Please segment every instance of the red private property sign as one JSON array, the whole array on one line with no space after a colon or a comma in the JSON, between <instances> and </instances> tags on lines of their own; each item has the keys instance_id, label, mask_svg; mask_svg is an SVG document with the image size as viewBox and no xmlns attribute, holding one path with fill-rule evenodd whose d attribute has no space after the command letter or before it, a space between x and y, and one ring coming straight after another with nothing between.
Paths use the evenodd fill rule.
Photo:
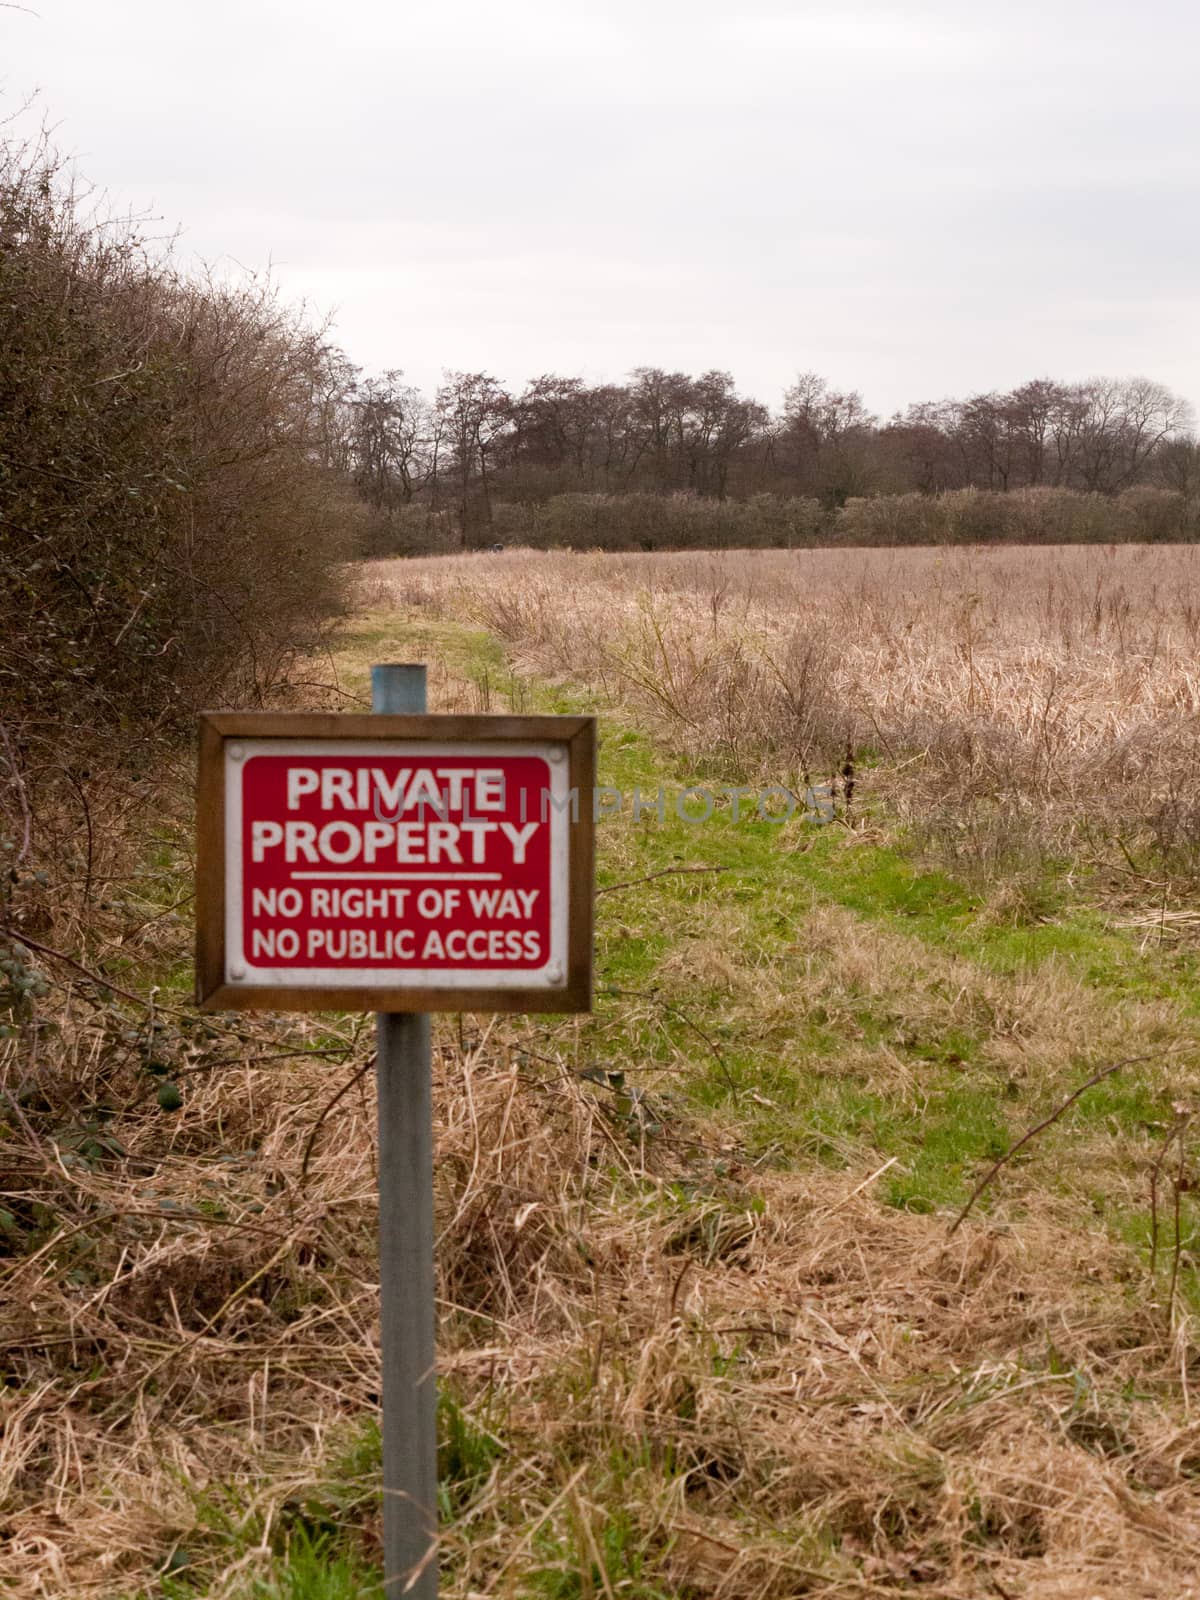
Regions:
<instances>
[{"instance_id":1,"label":"red private property sign","mask_svg":"<svg viewBox=\"0 0 1200 1600\"><path fill-rule=\"evenodd\" d=\"M388 1011L473 1010L581 1010L590 1006L593 841L594 723L587 717L472 717L208 713L200 726L197 999L208 1008L341 1009Z\"/></svg>"}]
</instances>

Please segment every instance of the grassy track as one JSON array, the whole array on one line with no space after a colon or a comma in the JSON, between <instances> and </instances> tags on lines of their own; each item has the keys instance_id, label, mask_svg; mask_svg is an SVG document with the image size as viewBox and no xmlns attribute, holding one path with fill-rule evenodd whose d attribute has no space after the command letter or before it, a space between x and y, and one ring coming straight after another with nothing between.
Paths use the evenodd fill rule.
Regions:
<instances>
[{"instance_id":1,"label":"grassy track","mask_svg":"<svg viewBox=\"0 0 1200 1600\"><path fill-rule=\"evenodd\" d=\"M1093 905L1047 872L1034 904L1011 908L937 870L927 870L868 817L832 823L761 821L748 804L736 823L726 801L706 824L687 824L676 814L674 799L697 774L584 690L514 679L488 637L452 625L425 625L408 637L476 686L479 703L553 712L599 711L601 720L600 780L625 796L623 814L601 817L596 1018L583 1026L587 1049L668 1080L694 1103L735 1116L739 1137L757 1154L788 1163L813 1150L829 1161L898 1157L883 1191L890 1203L922 1211L962 1203L978 1169L1098 1067L1127 1055L1159 1054L1091 1092L1035 1152L1042 1165L1035 1188L1072 1185L1072 1152L1086 1169L1079 1140L1113 1137L1113 1163L1132 1165L1150 1149L1156 1117L1171 1117L1169 1099L1192 1089L1200 1016L1196 954L1112 927ZM352 660L387 645L390 627L383 621L351 641ZM665 822L652 806L660 784L668 792ZM640 822L632 819L634 790L645 799Z\"/></svg>"}]
</instances>

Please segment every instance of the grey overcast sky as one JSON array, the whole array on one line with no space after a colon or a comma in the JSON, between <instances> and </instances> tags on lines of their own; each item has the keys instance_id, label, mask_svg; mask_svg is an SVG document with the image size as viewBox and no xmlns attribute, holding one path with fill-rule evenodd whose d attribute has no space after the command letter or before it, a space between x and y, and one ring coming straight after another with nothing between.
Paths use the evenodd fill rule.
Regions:
<instances>
[{"instance_id":1,"label":"grey overcast sky","mask_svg":"<svg viewBox=\"0 0 1200 1600\"><path fill-rule=\"evenodd\" d=\"M1035 375L1147 374L1200 402L1200 8L1191 0L879 0L304 0L30 0L33 14L0 9L0 107L40 91L37 113L82 172L122 202L183 226L183 253L274 272L287 293L334 314L339 341L369 371L395 366L429 390L445 367L489 371L515 385L544 370L617 380L636 364L731 370L744 390L774 405L798 369L816 369L886 413L910 401L1008 386Z\"/></svg>"}]
</instances>

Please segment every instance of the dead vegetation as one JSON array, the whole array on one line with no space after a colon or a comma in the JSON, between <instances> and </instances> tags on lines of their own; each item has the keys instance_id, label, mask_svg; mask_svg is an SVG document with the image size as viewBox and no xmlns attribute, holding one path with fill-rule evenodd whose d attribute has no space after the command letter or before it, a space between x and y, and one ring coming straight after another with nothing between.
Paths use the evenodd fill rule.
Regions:
<instances>
[{"instance_id":1,"label":"dead vegetation","mask_svg":"<svg viewBox=\"0 0 1200 1600\"><path fill-rule=\"evenodd\" d=\"M1200 1540L1200 1435L1184 1401L1197 1378L1190 1325L1137 1295L1143 1264L1050 1205L1018 1228L983 1222L948 1241L943 1220L879 1207L870 1169L784 1173L756 1168L730 1136L677 1113L648 1141L578 1067L569 1024L536 1043L508 1022L437 1051L439 1279L443 1368L463 1415L495 1445L490 1467L445 1527L449 1594L568 1593L580 1569L604 1574L594 1592L675 1595L1186 1595ZM343 1095L302 1160L321 1108L368 1051L368 1038L294 1039L286 1063L223 1027L198 1047L163 1017L159 1050L197 1059L179 1120L126 1105L90 1143L9 1135L25 1213L46 1213L44 1243L7 1262L3 1349L9 1387L2 1470L7 1592L32 1595L126 1594L182 1550L199 1593L232 1596L317 1505L332 1443L370 1410L376 1384L372 1109L365 1089ZM369 1556L377 1536L370 1488L346 1518ZM80 1018L75 1059L90 1061L102 1041ZM213 1542L204 1522L220 1504L236 1535ZM207 1058L233 1050L243 1059L220 1070ZM136 1076L109 1077L131 1099Z\"/></svg>"},{"instance_id":2,"label":"dead vegetation","mask_svg":"<svg viewBox=\"0 0 1200 1600\"><path fill-rule=\"evenodd\" d=\"M943 850L967 860L1044 846L1104 859L1151 882L1164 864L1190 877L1197 867L1200 685L1194 664L1200 640L1200 557L1193 546L946 550L942 549L568 556L530 552L373 565L366 580L412 605L479 619L531 670L585 679L639 716L682 755L690 772L795 783L842 772L849 753L859 781L920 822Z\"/></svg>"},{"instance_id":3,"label":"dead vegetation","mask_svg":"<svg viewBox=\"0 0 1200 1600\"><path fill-rule=\"evenodd\" d=\"M739 896L736 873L671 875L628 828L608 838L602 924L609 950L652 933L658 904L671 940L647 984L605 987L593 1020L438 1021L435 1036L439 1333L443 1380L443 1590L451 1600L617 1600L942 1597L946 1600L1153 1600L1200 1595L1200 1451L1187 1130L1198 1042L1185 994L1105 993L1063 961L1006 974L840 907L799 905L781 875L761 908ZM95 899L109 902L83 961L68 910L27 933L35 989L3 1051L3 1397L1 1585L14 1595L154 1600L366 1595L377 1553L377 1280L370 1029L341 1022L197 1017L180 998L188 964L186 803L167 785L158 832L138 860L100 849L92 865ZM935 1128L932 1052L977 1035L978 1056L945 1058L948 1077L1012 1093L1014 1135L1106 1059L1153 1049L1136 1109L1076 1123L1004 1171L1001 1200L950 1235L947 1206L909 1207L888 1188L903 1162L879 1149L866 1116L828 1132L803 1096L791 1122L773 1102L792 1077L829 1090L868 1094ZM640 681L592 649L600 617L650 619L586 562L557 576L578 583L582 624L573 661L673 749L767 770L736 713L734 666L705 699L703 675ZM489 561L492 612L535 603L524 660L566 677L554 615L531 559ZM460 567L411 565L403 577L425 612L462 606ZM434 673L434 707L479 709L496 687L459 665ZM768 602L708 593L690 647L730 626L736 606L772 627ZM1162 1215L1159 1259L1121 1221L1146 1203L1157 1175ZM323 1587L270 1583L304 1547L319 1550ZM706 1107L690 1090L708 1072L721 1097ZM866 836L840 830L845 871ZM766 943L759 913L792 925ZM682 590L669 625L685 636Z\"/></svg>"}]
</instances>

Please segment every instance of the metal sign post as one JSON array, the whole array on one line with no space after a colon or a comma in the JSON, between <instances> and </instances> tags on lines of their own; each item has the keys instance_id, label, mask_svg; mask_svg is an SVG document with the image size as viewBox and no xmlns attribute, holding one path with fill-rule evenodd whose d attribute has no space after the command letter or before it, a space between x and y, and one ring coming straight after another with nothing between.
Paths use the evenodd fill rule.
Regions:
<instances>
[{"instance_id":1,"label":"metal sign post","mask_svg":"<svg viewBox=\"0 0 1200 1600\"><path fill-rule=\"evenodd\" d=\"M591 1009L595 723L585 716L427 716L424 666L383 664L372 669L373 713L206 713L201 716L197 822L197 1002L208 1009L376 1011L385 1581L389 1596L434 1600L438 1592L434 1249L430 1011L569 1012Z\"/></svg>"},{"instance_id":2,"label":"metal sign post","mask_svg":"<svg viewBox=\"0 0 1200 1600\"><path fill-rule=\"evenodd\" d=\"M376 1013L383 1460L383 1513L385 1593L410 1595L415 1600L435 1600L438 1592L437 1533L437 1405L435 1363L435 1330L431 1025L428 1013ZM375 713L422 714L427 710L425 665L377 665L372 668L372 706ZM404 1588L410 1573L420 1574Z\"/></svg>"}]
</instances>

